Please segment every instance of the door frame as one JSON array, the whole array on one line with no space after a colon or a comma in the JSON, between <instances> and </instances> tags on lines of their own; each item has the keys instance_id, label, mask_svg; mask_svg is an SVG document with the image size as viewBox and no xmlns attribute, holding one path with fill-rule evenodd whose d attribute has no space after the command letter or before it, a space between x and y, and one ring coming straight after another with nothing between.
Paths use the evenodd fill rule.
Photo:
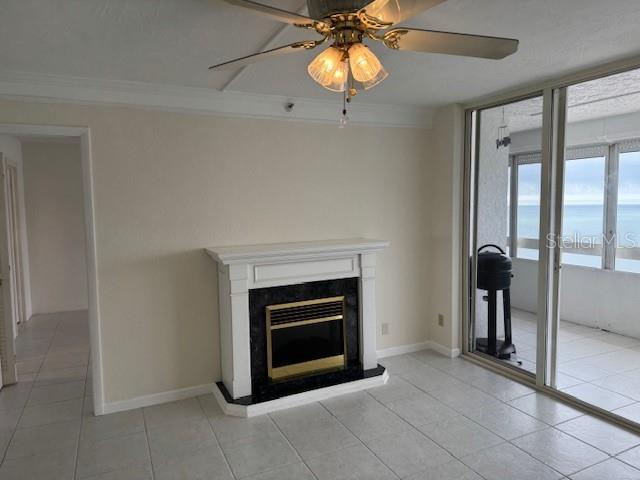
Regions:
<instances>
[{"instance_id":1,"label":"door frame","mask_svg":"<svg viewBox=\"0 0 640 480\"><path fill-rule=\"evenodd\" d=\"M7 203L7 178L6 174L8 159L4 153L0 152L0 203L4 208L0 209L0 237L6 248L0 250L0 284L3 288L0 294L2 301L2 319L0 341L1 350L0 355L0 387L17 383L17 373L15 349L16 326L15 321L15 306L13 302L13 293L14 287L11 280L12 273L11 268L11 246L9 240L10 234Z\"/></svg>"},{"instance_id":2,"label":"door frame","mask_svg":"<svg viewBox=\"0 0 640 480\"><path fill-rule=\"evenodd\" d=\"M544 262L545 268L539 268L538 285L538 334L536 379L510 366L499 363L469 350L469 328L474 306L471 294L475 285L475 272L469 259L474 257L475 219L475 161L477 132L472 129L472 119L477 111L529 98L542 91L544 99L543 124L541 207L541 233L553 235L561 230L562 208L562 186L564 172L566 96L567 88L573 85L640 68L640 56L636 56L581 71L558 78L532 84L479 99L462 105L465 113L464 138L464 173L462 198L463 218L461 258L462 262L462 294L460 300L462 307L461 321L462 335L462 354L466 359L521 382L587 412L640 434L640 424L585 402L549 386L555 384L555 366L557 362L557 335L559 319L559 305L561 269L558 241L554 249L545 249L545 258L540 258L539 266ZM540 314L542 304L544 315ZM555 191L556 197L551 196Z\"/></svg>"},{"instance_id":3,"label":"door frame","mask_svg":"<svg viewBox=\"0 0 640 480\"><path fill-rule=\"evenodd\" d=\"M545 385L545 347L547 335L547 324L542 328L543 319L547 319L546 308L549 277L545 268L539 268L537 283L538 295L538 305L545 305L544 310L538 309L537 342L537 358L543 358L543 362L536 362L536 371L534 375L513 365L506 364L471 349L474 336L472 321L475 317L477 287L477 231L478 191L476 187L479 177L478 160L481 138L481 111L534 98L543 98L544 102L543 109L541 179L541 213L539 239L546 239L552 216L547 212L551 206L548 201L552 178L551 155L552 136L545 134L552 119L553 112L547 99L552 94L550 89L533 89L511 98L507 97L498 101L465 108L465 129L463 209L464 222L463 226L462 271L463 284L462 307L463 337L462 352L463 356L485 363L521 381L541 387ZM539 257L539 265L547 265L549 256L540 242Z\"/></svg>"},{"instance_id":4,"label":"door frame","mask_svg":"<svg viewBox=\"0 0 640 480\"><path fill-rule=\"evenodd\" d=\"M0 124L0 134L19 136L29 135L57 137L74 137L80 139L81 153L81 161L85 226L89 324L94 412L96 416L104 414L103 365L100 332L100 325L99 294L98 290L96 237L93 162L91 146L91 130L87 127L71 127L44 125L6 124Z\"/></svg>"},{"instance_id":5,"label":"door frame","mask_svg":"<svg viewBox=\"0 0 640 480\"><path fill-rule=\"evenodd\" d=\"M21 226L21 216L18 187L19 183L19 173L17 164L8 159L6 166L6 178L5 187L9 187L4 196L10 201L6 206L8 216L9 232L11 237L9 253L12 260L11 264L13 267L11 275L13 283L11 296L14 304L14 322L15 326L14 339L17 335L19 323L27 320L26 315L26 305L25 290L26 284L24 276L24 253L23 248L24 244L23 233Z\"/></svg>"}]
</instances>

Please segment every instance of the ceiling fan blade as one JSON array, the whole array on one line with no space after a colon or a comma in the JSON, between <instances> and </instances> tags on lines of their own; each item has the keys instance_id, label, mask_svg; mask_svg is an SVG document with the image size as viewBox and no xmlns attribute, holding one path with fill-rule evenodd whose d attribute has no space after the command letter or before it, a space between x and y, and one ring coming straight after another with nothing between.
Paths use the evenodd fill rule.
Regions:
<instances>
[{"instance_id":1,"label":"ceiling fan blade","mask_svg":"<svg viewBox=\"0 0 640 480\"><path fill-rule=\"evenodd\" d=\"M247 9L257 14L268 17L274 20L296 25L306 25L313 26L322 24L324 23L302 15L266 5L249 0L220 0L226 3Z\"/></svg>"},{"instance_id":2,"label":"ceiling fan blade","mask_svg":"<svg viewBox=\"0 0 640 480\"><path fill-rule=\"evenodd\" d=\"M384 36L384 42L389 48L403 50L483 58L492 59L502 59L516 52L520 41L513 39L427 30L398 28L387 31Z\"/></svg>"},{"instance_id":3,"label":"ceiling fan blade","mask_svg":"<svg viewBox=\"0 0 640 480\"><path fill-rule=\"evenodd\" d=\"M375 0L370 3L361 9L361 11L385 23L390 23L395 24L412 17L437 5L447 0Z\"/></svg>"},{"instance_id":4,"label":"ceiling fan blade","mask_svg":"<svg viewBox=\"0 0 640 480\"><path fill-rule=\"evenodd\" d=\"M266 59L312 49L325 41L321 40L319 41L307 41L297 42L287 45L275 48L254 54L242 57L215 65L209 67L209 70L214 70L218 71L223 70L228 70L240 68Z\"/></svg>"}]
</instances>

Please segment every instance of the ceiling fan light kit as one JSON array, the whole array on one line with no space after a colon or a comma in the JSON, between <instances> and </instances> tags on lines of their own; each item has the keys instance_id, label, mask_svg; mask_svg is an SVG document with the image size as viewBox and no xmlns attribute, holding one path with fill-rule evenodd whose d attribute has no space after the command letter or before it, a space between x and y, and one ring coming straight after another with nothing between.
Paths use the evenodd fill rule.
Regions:
<instances>
[{"instance_id":1,"label":"ceiling fan light kit","mask_svg":"<svg viewBox=\"0 0 640 480\"><path fill-rule=\"evenodd\" d=\"M347 81L349 72L349 67L345 58L345 54L344 50L331 46L319 54L308 66L308 72L312 79L325 88L334 92L344 92Z\"/></svg>"},{"instance_id":2,"label":"ceiling fan light kit","mask_svg":"<svg viewBox=\"0 0 640 480\"><path fill-rule=\"evenodd\" d=\"M353 76L356 81L362 83L366 89L371 88L387 78L388 74L377 57L367 46L362 43L356 43L351 46L348 51L351 70Z\"/></svg>"},{"instance_id":3,"label":"ceiling fan light kit","mask_svg":"<svg viewBox=\"0 0 640 480\"><path fill-rule=\"evenodd\" d=\"M361 43L356 43L346 49L334 46L329 47L318 55L308 66L308 72L312 79L325 88L334 92L344 92L349 84L349 73L353 76L354 80L361 84L363 88L368 89L378 84L388 76L388 72L384 68L379 60L369 48Z\"/></svg>"},{"instance_id":4,"label":"ceiling fan light kit","mask_svg":"<svg viewBox=\"0 0 640 480\"><path fill-rule=\"evenodd\" d=\"M376 55L364 44L364 40L380 42L389 49L493 59L501 59L516 52L518 47L518 40L506 38L407 28L390 28L399 23L447 0L307 0L309 17L248 0L219 0L225 3L244 8L251 12L301 28L315 31L322 39L298 42L211 66L210 70L218 70L239 68L267 58L313 49L327 42L333 42L308 65L308 73L319 85L333 92L342 92L350 98L361 88L366 90L379 84L389 75Z\"/></svg>"}]
</instances>

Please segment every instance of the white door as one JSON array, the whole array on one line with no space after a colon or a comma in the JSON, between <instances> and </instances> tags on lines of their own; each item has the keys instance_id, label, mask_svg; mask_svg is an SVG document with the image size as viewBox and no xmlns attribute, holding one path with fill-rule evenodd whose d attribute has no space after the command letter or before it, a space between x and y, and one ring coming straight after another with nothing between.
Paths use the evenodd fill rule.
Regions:
<instances>
[{"instance_id":1,"label":"white door","mask_svg":"<svg viewBox=\"0 0 640 480\"><path fill-rule=\"evenodd\" d=\"M14 306L12 295L11 267L9 260L9 235L8 219L6 211L7 199L7 183L8 179L6 158L0 153L0 165L2 177L0 184L0 300L0 365L1 377L0 386L17 382L17 377L15 357L15 340Z\"/></svg>"}]
</instances>

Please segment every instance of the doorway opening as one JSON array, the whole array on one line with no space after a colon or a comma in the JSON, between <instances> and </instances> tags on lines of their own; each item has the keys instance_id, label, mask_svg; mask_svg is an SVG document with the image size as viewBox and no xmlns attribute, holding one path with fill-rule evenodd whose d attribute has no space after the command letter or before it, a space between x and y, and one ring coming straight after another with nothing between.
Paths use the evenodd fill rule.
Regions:
<instances>
[{"instance_id":1,"label":"doorway opening","mask_svg":"<svg viewBox=\"0 0 640 480\"><path fill-rule=\"evenodd\" d=\"M2 365L2 387L0 391L0 403L11 403L12 410L20 413L17 429L40 422L63 421L87 412L103 414L102 377L96 283L96 267L92 180L89 130L84 128L16 125L0 125L0 157L3 175L0 187L0 265L2 272L0 319L0 361Z\"/></svg>"}]
</instances>

